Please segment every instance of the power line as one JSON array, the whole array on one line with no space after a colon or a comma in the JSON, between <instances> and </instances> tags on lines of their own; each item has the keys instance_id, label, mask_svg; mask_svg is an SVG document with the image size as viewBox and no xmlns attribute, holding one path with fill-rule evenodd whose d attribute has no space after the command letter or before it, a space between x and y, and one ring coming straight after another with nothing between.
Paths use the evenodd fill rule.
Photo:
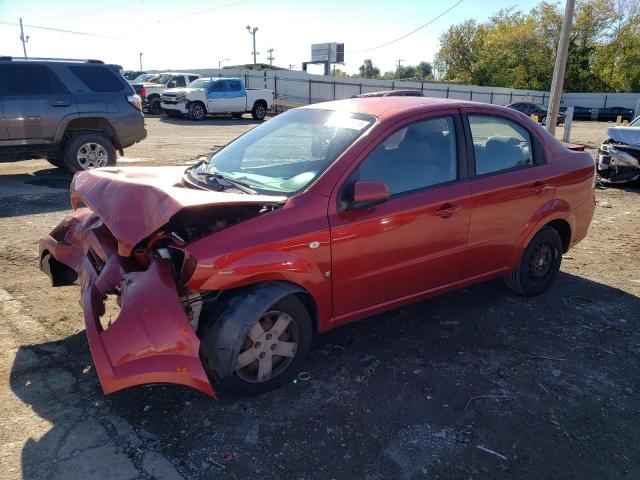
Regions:
<instances>
[{"instance_id":1,"label":"power line","mask_svg":"<svg viewBox=\"0 0 640 480\"><path fill-rule=\"evenodd\" d=\"M459 1L428 22L412 31L402 36L383 44L373 47L365 49L347 52L348 53L360 53L367 52L381 48L390 45L406 38L412 35L436 21L452 10L465 0L459 0Z\"/></svg>"},{"instance_id":2,"label":"power line","mask_svg":"<svg viewBox=\"0 0 640 480\"><path fill-rule=\"evenodd\" d=\"M250 0L241 0L237 1L211 8L194 12L187 14L153 21L140 24L138 25L145 25L161 23L183 19L221 9L237 5L248 1Z\"/></svg>"},{"instance_id":3,"label":"power line","mask_svg":"<svg viewBox=\"0 0 640 480\"><path fill-rule=\"evenodd\" d=\"M24 24L24 27L49 31L53 31L61 33L73 34L87 36L92 36L106 38L117 39L121 39L124 37L118 37L106 35L84 32L69 30L33 25ZM20 23L1 21L0 19L0 23L3 24L15 26L20 26Z\"/></svg>"}]
</instances>

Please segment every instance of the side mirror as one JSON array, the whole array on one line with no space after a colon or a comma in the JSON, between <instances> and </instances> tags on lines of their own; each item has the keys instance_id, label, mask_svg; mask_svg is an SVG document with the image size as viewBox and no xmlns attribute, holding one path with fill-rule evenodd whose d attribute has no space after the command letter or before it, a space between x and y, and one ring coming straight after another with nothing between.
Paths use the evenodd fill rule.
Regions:
<instances>
[{"instance_id":1,"label":"side mirror","mask_svg":"<svg viewBox=\"0 0 640 480\"><path fill-rule=\"evenodd\" d=\"M353 187L353 197L348 209L362 209L371 207L378 204L383 203L388 200L390 193L388 187L383 182L375 181L356 181Z\"/></svg>"},{"instance_id":2,"label":"side mirror","mask_svg":"<svg viewBox=\"0 0 640 480\"><path fill-rule=\"evenodd\" d=\"M176 88L177 84L175 80L173 80L169 82L168 87L171 88Z\"/></svg>"}]
</instances>

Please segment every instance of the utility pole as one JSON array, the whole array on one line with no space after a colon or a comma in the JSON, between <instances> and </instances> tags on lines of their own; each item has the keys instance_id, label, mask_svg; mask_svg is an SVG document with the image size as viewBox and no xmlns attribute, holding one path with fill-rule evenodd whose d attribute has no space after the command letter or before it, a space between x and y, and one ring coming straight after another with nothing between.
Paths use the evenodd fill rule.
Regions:
<instances>
[{"instance_id":1,"label":"utility pole","mask_svg":"<svg viewBox=\"0 0 640 480\"><path fill-rule=\"evenodd\" d=\"M291 64L289 64L289 69L290 71L294 69L295 65Z\"/></svg>"},{"instance_id":2,"label":"utility pole","mask_svg":"<svg viewBox=\"0 0 640 480\"><path fill-rule=\"evenodd\" d=\"M256 32L258 31L258 27L252 27L248 25L247 24L246 28L249 33L253 36L253 53L252 51L254 63L254 68L258 67L257 66L257 59L256 57L258 53L257 54L256 47Z\"/></svg>"},{"instance_id":3,"label":"utility pole","mask_svg":"<svg viewBox=\"0 0 640 480\"><path fill-rule=\"evenodd\" d=\"M222 62L231 60L228 58L224 58L226 59L222 59L218 61L218 69L221 69L221 66Z\"/></svg>"},{"instance_id":4,"label":"utility pole","mask_svg":"<svg viewBox=\"0 0 640 480\"><path fill-rule=\"evenodd\" d=\"M139 61L140 71L144 70L143 69L142 64L142 58L143 54L141 51L139 54Z\"/></svg>"},{"instance_id":5,"label":"utility pole","mask_svg":"<svg viewBox=\"0 0 640 480\"><path fill-rule=\"evenodd\" d=\"M402 65L401 66L401 62L405 60L405 59L398 58L397 61L398 63L397 68L400 69Z\"/></svg>"},{"instance_id":6,"label":"utility pole","mask_svg":"<svg viewBox=\"0 0 640 480\"><path fill-rule=\"evenodd\" d=\"M550 134L555 134L556 124L561 98L566 67L570 33L573 19L575 0L566 0L565 13L558 46L549 102L549 106L546 121L546 127Z\"/></svg>"},{"instance_id":7,"label":"utility pole","mask_svg":"<svg viewBox=\"0 0 640 480\"><path fill-rule=\"evenodd\" d=\"M20 32L21 30L20 39L21 41L23 46L24 58L27 59L26 43L29 41L29 36L25 37L23 27L23 22L21 17L20 20Z\"/></svg>"},{"instance_id":8,"label":"utility pole","mask_svg":"<svg viewBox=\"0 0 640 480\"><path fill-rule=\"evenodd\" d=\"M269 54L270 55L266 58L269 60L269 64L272 65L275 58L274 56L273 58L273 53L274 49L272 48L271 48L267 50Z\"/></svg>"}]
</instances>

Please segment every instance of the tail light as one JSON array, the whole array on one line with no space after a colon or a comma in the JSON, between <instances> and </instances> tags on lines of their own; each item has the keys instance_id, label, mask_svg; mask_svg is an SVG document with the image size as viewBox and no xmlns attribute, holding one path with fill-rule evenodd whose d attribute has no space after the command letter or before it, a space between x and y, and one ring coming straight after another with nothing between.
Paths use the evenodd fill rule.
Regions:
<instances>
[{"instance_id":1,"label":"tail light","mask_svg":"<svg viewBox=\"0 0 640 480\"><path fill-rule=\"evenodd\" d=\"M140 90L140 96L143 100L146 96L146 91L145 87L141 87Z\"/></svg>"},{"instance_id":2,"label":"tail light","mask_svg":"<svg viewBox=\"0 0 640 480\"><path fill-rule=\"evenodd\" d=\"M132 94L134 95L127 95L127 99L130 104L140 111L142 111L142 104L141 97L136 94Z\"/></svg>"}]
</instances>

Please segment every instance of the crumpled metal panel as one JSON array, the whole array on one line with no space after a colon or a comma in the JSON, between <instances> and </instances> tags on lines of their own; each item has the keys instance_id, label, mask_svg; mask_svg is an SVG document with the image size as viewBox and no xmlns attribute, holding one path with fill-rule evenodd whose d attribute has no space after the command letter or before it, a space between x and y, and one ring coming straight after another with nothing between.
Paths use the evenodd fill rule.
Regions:
<instances>
[{"instance_id":1,"label":"crumpled metal panel","mask_svg":"<svg viewBox=\"0 0 640 480\"><path fill-rule=\"evenodd\" d=\"M180 183L185 167L128 167L124 168L105 168L88 170L76 174L71 185L71 199L74 209L81 201L100 217L118 241L118 253L123 256L129 256L135 245L167 223L175 214L187 207L218 205L245 205L254 204L271 205L283 203L287 198L283 196L253 195L184 188Z\"/></svg>"},{"instance_id":2,"label":"crumpled metal panel","mask_svg":"<svg viewBox=\"0 0 640 480\"><path fill-rule=\"evenodd\" d=\"M640 146L640 127L618 126L614 127L608 127L608 136L616 142L633 146Z\"/></svg>"}]
</instances>

